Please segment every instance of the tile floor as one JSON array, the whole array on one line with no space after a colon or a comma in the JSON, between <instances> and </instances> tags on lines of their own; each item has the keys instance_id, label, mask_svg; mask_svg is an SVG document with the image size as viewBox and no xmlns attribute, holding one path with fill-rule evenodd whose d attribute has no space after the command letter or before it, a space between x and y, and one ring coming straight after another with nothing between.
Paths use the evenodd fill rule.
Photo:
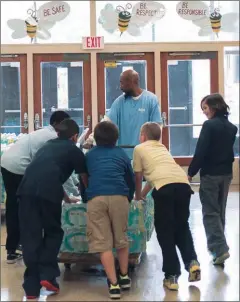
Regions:
<instances>
[{"instance_id":1,"label":"tile floor","mask_svg":"<svg viewBox=\"0 0 240 302\"><path fill-rule=\"evenodd\" d=\"M162 260L161 252L154 233L148 245L147 254L143 258L142 262L135 270L132 274L132 288L130 292L122 294L122 301L239 301L239 195L238 188L233 188L229 196L227 215L227 222L226 233L228 242L230 246L231 258L227 261L224 269L213 267L211 263L211 258L207 252L205 235L202 223L201 210L199 198L197 192L193 197L191 207L191 215L190 222L194 238L196 248L202 268L202 281L190 285L187 281L187 273L183 270L179 282L180 290L176 293L165 290L162 285L163 273L161 272ZM105 279L100 267L91 268L93 270L84 271L80 265L74 265L71 271L66 271L61 264L61 269L62 273L60 278L61 292L58 296L49 296L48 293L43 291L39 301L107 301L108 297ZM22 262L12 265L7 265L5 259L6 257L4 245L5 241L5 225L1 226L1 301L25 301L24 293L21 286L24 267Z\"/></svg>"}]
</instances>

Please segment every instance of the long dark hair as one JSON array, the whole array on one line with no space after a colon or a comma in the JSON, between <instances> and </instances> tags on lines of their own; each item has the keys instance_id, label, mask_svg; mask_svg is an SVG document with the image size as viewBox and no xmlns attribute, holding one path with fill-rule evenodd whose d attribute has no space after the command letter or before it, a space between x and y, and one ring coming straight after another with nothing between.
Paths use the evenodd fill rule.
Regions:
<instances>
[{"instance_id":1,"label":"long dark hair","mask_svg":"<svg viewBox=\"0 0 240 302\"><path fill-rule=\"evenodd\" d=\"M230 113L230 108L226 103L221 95L217 93L213 93L215 94L208 95L203 98L201 102L201 109L203 106L204 101L214 113L214 116L218 116L223 117L229 118L228 117Z\"/></svg>"}]
</instances>

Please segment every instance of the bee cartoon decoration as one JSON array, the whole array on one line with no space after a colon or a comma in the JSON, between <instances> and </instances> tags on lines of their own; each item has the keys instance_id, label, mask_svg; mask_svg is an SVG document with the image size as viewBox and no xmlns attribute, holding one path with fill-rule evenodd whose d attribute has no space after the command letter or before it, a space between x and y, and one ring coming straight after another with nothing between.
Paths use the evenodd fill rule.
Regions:
<instances>
[{"instance_id":1,"label":"bee cartoon decoration","mask_svg":"<svg viewBox=\"0 0 240 302\"><path fill-rule=\"evenodd\" d=\"M70 7L68 3L63 1L51 1L46 3L42 5L37 9L37 1L34 1L33 9L32 7L27 10L27 15L28 15L26 19L9 19L7 22L9 28L13 30L11 37L14 39L19 39L29 37L32 43L37 43L37 39L46 40L51 38L51 34L49 31L56 23L64 19L69 15L70 11ZM55 12L46 16L44 13L46 11ZM59 6L61 9L60 11Z\"/></svg>"},{"instance_id":2,"label":"bee cartoon decoration","mask_svg":"<svg viewBox=\"0 0 240 302\"><path fill-rule=\"evenodd\" d=\"M31 15L30 17L25 20L26 28L27 35L31 38L31 42L33 42L33 39L36 37L37 31L38 20L36 16L36 12L35 12L31 9L30 9L26 12Z\"/></svg>"},{"instance_id":3,"label":"bee cartoon decoration","mask_svg":"<svg viewBox=\"0 0 240 302\"><path fill-rule=\"evenodd\" d=\"M43 19L37 17L37 12L31 9L28 9L27 14L31 15L24 20L20 19L11 19L7 21L8 26L13 30L12 37L14 39L18 39L23 38L27 36L31 39L31 43L33 43L36 38L38 38L44 40L50 39L51 35L49 31L55 24L55 22L48 21L42 20Z\"/></svg>"},{"instance_id":4,"label":"bee cartoon decoration","mask_svg":"<svg viewBox=\"0 0 240 302\"><path fill-rule=\"evenodd\" d=\"M213 13L210 14L210 18L211 26L213 31L217 36L218 38L218 35L221 29L221 23L222 15L220 13L218 8L215 8Z\"/></svg>"},{"instance_id":5,"label":"bee cartoon decoration","mask_svg":"<svg viewBox=\"0 0 240 302\"><path fill-rule=\"evenodd\" d=\"M128 10L132 8L132 5L129 3L127 3L125 7L125 8L121 6L117 6L116 11L117 9L118 15L118 27L120 31L120 36L128 29L129 23L131 19L132 15L131 14Z\"/></svg>"}]
</instances>

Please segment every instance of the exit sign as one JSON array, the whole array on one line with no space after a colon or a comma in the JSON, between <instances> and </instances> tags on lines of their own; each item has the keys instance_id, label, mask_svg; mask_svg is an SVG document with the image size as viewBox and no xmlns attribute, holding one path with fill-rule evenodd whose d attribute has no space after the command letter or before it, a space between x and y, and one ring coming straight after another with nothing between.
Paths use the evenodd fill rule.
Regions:
<instances>
[{"instance_id":1,"label":"exit sign","mask_svg":"<svg viewBox=\"0 0 240 302\"><path fill-rule=\"evenodd\" d=\"M102 36L89 36L87 37L83 37L82 40L82 48L85 49L104 49L104 37Z\"/></svg>"}]
</instances>

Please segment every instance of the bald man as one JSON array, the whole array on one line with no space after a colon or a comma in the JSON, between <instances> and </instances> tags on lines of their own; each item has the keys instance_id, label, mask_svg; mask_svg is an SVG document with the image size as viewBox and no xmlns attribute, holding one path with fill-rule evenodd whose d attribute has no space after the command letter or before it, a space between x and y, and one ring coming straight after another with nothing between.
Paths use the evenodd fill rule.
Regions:
<instances>
[{"instance_id":1,"label":"bald man","mask_svg":"<svg viewBox=\"0 0 240 302\"><path fill-rule=\"evenodd\" d=\"M105 116L103 120L110 120L118 126L119 130L119 136L118 145L129 145L134 146L139 144L139 138L140 130L143 124L147 122L155 122L162 123L159 102L157 96L151 92L142 89L139 85L139 75L136 71L132 70L126 70L121 74L120 79L120 87L123 92L123 94L116 99L113 103L109 111ZM87 145L93 145L93 135L91 134L87 141ZM129 157L132 159L133 149L125 149Z\"/></svg>"}]
</instances>

